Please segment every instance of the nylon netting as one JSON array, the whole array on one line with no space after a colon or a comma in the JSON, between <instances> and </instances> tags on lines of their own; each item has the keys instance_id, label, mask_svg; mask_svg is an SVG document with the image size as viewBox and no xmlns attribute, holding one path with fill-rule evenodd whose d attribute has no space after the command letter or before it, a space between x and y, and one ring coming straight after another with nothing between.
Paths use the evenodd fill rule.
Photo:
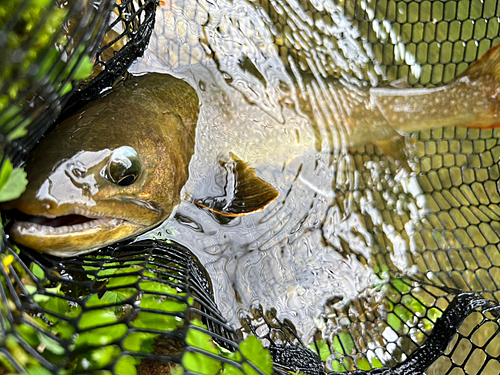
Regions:
<instances>
[{"instance_id":1,"label":"nylon netting","mask_svg":"<svg viewBox=\"0 0 500 375\"><path fill-rule=\"evenodd\" d=\"M224 371L262 372L258 367L260 357L247 352L242 340L252 333L270 350L275 372L318 374L329 372L361 374L487 374L500 372L500 320L498 304L500 271L499 235L498 148L497 131L447 128L417 133L411 159L420 190L414 194L426 200L426 219L413 228L412 248L408 256L416 270L411 277L398 277L391 254L391 240L367 217L366 222L377 242L369 259L355 253L341 240L343 250L378 270L383 281L359 293L358 297L345 304L334 297L324 306L323 323L313 343L304 343L291 322L282 319L272 310L265 311L257 306L242 318L238 332L226 323L213 299L211 280L188 248L166 241L146 241L118 244L85 256L64 260L13 247L3 235L0 294L1 292L0 373L48 370L53 373L127 373L134 367L138 373L173 373L182 364L189 373L217 373ZM342 61L352 59L340 42L346 36L317 27L325 34L321 44L312 36L307 42L294 40L299 10L331 25L331 13L314 2L262 2L253 4L265 10L276 27L276 41L281 57L288 62L290 55L303 70L313 65L336 77L353 76L372 83L406 77L410 85L423 86L445 84L499 41L500 10L496 1L337 1L336 5L373 50L370 61L361 69L353 65L341 70ZM86 34L59 39L68 53L55 76L46 80L41 73L50 56L48 46L30 62L31 70L21 69L2 78L2 100L9 91L8 105L17 107L14 118L6 105L0 115L10 114L9 120L2 119L2 146L16 165L53 122L68 99L73 103L64 114L92 99L119 80L133 61L143 53L153 30L157 4L153 1L117 1L112 8L105 2L82 10L70 2L64 17L81 20L82 29L67 20L66 31ZM359 190L369 190L384 220L400 232L409 218L410 210L397 214L382 191L397 195L388 185L374 190L365 161L386 159L372 145L349 150L354 170L367 176ZM96 57L96 68L76 93L75 67L83 56ZM65 6L52 2L34 30L39 32ZM332 211L343 208L354 191L340 188ZM11 31L30 2L5 21L3 30ZM322 239L336 247L328 222L323 223ZM32 91L44 99L43 105L27 105ZM34 42L28 38L14 48L26 52ZM14 140L12 133L25 126L28 136ZM2 71L9 72L10 60L0 60ZM342 53L331 56L325 42ZM13 81L22 87L11 96ZM51 44L61 35L50 34ZM104 36L103 19L108 26ZM78 48L81 39L85 48Z\"/></svg>"}]
</instances>

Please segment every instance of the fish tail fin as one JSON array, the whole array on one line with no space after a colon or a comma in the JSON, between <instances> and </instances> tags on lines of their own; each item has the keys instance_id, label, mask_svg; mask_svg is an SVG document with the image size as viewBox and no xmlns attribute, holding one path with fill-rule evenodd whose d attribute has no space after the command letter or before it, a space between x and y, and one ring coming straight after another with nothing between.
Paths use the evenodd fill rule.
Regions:
<instances>
[{"instance_id":1,"label":"fish tail fin","mask_svg":"<svg viewBox=\"0 0 500 375\"><path fill-rule=\"evenodd\" d=\"M492 75L500 81L500 44L499 44L489 49L479 60L478 60L473 64L463 73L458 77L474 77L486 75Z\"/></svg>"}]
</instances>

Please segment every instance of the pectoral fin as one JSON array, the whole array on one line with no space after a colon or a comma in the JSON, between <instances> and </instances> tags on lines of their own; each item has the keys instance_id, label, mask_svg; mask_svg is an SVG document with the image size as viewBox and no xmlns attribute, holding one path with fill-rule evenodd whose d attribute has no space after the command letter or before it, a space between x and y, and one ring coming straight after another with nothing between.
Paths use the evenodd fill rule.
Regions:
<instances>
[{"instance_id":1,"label":"pectoral fin","mask_svg":"<svg viewBox=\"0 0 500 375\"><path fill-rule=\"evenodd\" d=\"M404 168L408 171L412 170L408 163L408 159L405 150L406 144L405 137L395 132L395 135L389 138L375 142L375 144L389 160L395 163L399 167Z\"/></svg>"},{"instance_id":2,"label":"pectoral fin","mask_svg":"<svg viewBox=\"0 0 500 375\"><path fill-rule=\"evenodd\" d=\"M219 162L227 174L225 190L225 195L218 197L209 197L195 200L195 204L201 207L206 208L221 215L233 217L241 216L261 210L278 197L279 193L273 186L259 178L255 173L254 169L249 167L248 163L244 162L232 153L230 162Z\"/></svg>"}]
</instances>

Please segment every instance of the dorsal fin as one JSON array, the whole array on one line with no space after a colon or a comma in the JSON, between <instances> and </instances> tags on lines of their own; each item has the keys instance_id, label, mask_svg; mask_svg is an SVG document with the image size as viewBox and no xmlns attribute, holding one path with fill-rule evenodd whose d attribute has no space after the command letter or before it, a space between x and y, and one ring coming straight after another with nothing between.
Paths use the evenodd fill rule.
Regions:
<instances>
[{"instance_id":1,"label":"dorsal fin","mask_svg":"<svg viewBox=\"0 0 500 375\"><path fill-rule=\"evenodd\" d=\"M209 197L193 201L198 205L208 209L221 215L235 217L244 215L261 210L278 197L279 193L273 186L259 178L255 173L254 169L249 167L248 163L243 161L231 153L231 160L228 162L220 162L221 166L227 171L227 177L225 191L225 195L218 197Z\"/></svg>"}]
</instances>

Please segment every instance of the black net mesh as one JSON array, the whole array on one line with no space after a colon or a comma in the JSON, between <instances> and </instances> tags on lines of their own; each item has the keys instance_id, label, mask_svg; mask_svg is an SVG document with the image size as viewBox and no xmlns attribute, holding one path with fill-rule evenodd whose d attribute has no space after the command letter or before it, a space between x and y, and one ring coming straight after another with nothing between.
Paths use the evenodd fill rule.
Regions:
<instances>
[{"instance_id":1,"label":"black net mesh","mask_svg":"<svg viewBox=\"0 0 500 375\"><path fill-rule=\"evenodd\" d=\"M246 337L254 334L269 351L276 372L315 374L333 373L416 374L494 374L500 372L499 286L500 281L498 163L500 156L496 130L446 128L416 133L410 157L418 187L406 208L393 207L399 192L383 174L376 182L365 161L382 161L389 165L385 172L390 177L397 171L373 145L349 149L350 169L336 171L337 175L360 173L362 184L354 189L337 186L337 196L321 228L323 242L375 269L382 282L360 292L358 297L347 302L333 295L326 305L314 341L305 343L291 321L281 320L277 312L256 307L242 317L239 332L227 324L213 299L210 279L189 249L168 241L146 241L119 244L85 256L62 260L10 245L4 234L1 261L0 373L21 372L146 374L177 373L182 365L187 372L206 374L231 373L270 373L266 351ZM15 165L56 119L60 109L73 93L63 116L96 97L122 77L132 62L144 53L154 29L157 8L172 13L171 21L190 49L192 41L188 31L198 32L213 20L175 12L183 5L168 1L117 1L113 5L102 1L86 7L79 2L49 3L43 12L27 1L0 13L4 25L0 39L9 59L1 60L1 142ZM274 28L274 42L282 59L304 71L319 71L338 78L354 77L370 85L406 77L410 86L430 86L448 82L499 41L500 10L497 1L373 1L339 1L334 3L277 1L253 3L254 7L265 12ZM364 224L375 240L369 258L354 252L345 239L336 237L334 213L348 208L352 212L365 212L351 200L354 194L369 195L385 223L398 232L410 231L404 224L425 205L425 220L413 221L407 254L411 277L398 277L392 239L367 214ZM359 35L372 54L360 65L348 44ZM79 75L78 62L87 57L96 61L90 77ZM170 44L169 64L182 65L180 44ZM30 29L41 40L12 32L21 23L35 23ZM310 32L300 32L304 19L312 19ZM51 28L65 20L63 36ZM344 19L350 20L352 28L337 28ZM82 87L74 93L77 79L86 78ZM25 128L29 133L22 139L17 132ZM203 4L204 11L218 8ZM1 36L14 35L15 42ZM57 57L51 48L57 44Z\"/></svg>"},{"instance_id":2,"label":"black net mesh","mask_svg":"<svg viewBox=\"0 0 500 375\"><path fill-rule=\"evenodd\" d=\"M112 13L110 22L102 44L97 52L93 75L87 79L87 83L78 91L77 96L74 100L78 100L78 105L82 105L98 96L103 89L110 87L123 77L129 67L136 58L143 55L148 43L155 24L156 1L122 1L116 3ZM76 104L66 109L68 113L75 110Z\"/></svg>"},{"instance_id":3,"label":"black net mesh","mask_svg":"<svg viewBox=\"0 0 500 375\"><path fill-rule=\"evenodd\" d=\"M2 34L1 47L4 54L0 68L2 72L1 85L1 144L2 150L8 146L13 149L11 157L15 164L31 148L57 117L61 108L67 101L77 82L92 73L92 59L104 34L113 2L101 1L94 4L81 2L25 1L11 1L2 5Z\"/></svg>"},{"instance_id":4,"label":"black net mesh","mask_svg":"<svg viewBox=\"0 0 500 375\"><path fill-rule=\"evenodd\" d=\"M143 241L128 245L118 246L67 262L26 251L19 255L11 249L7 252L13 259L13 263L1 270L5 282L2 288L2 298L5 302L3 322L3 353L15 370L21 371L29 362L20 363L19 351L24 352L23 360L32 357L51 372L68 371L76 373L86 373L98 370L121 372L138 362L136 358L145 358L141 365L144 369L165 366L175 367L181 361L183 352L196 354L198 350L208 348L198 341L211 336L216 340L208 349L219 346L221 351L234 351L239 348L235 342L238 336L224 321L211 297L211 288L201 267L188 250L178 245L149 241ZM228 359L228 363L236 363Z\"/></svg>"}]
</instances>

